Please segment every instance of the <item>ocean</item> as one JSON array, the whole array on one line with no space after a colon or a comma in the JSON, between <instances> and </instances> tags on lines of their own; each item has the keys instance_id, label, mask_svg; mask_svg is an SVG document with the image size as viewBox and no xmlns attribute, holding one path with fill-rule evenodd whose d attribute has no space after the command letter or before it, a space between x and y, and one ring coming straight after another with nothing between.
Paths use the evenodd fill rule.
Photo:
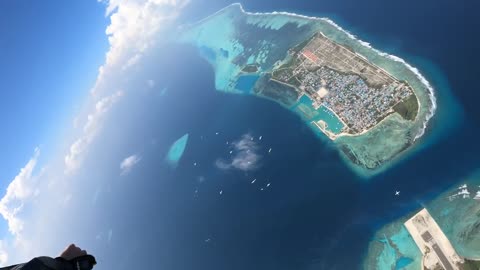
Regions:
<instances>
[{"instance_id":1,"label":"ocean","mask_svg":"<svg viewBox=\"0 0 480 270\"><path fill-rule=\"evenodd\" d=\"M375 232L385 225L421 207L447 189L463 182L480 164L478 136L480 119L479 94L476 90L480 59L476 51L478 24L475 19L479 4L473 2L431 1L391 3L377 0L365 2L353 1L282 1L271 2L243 1L246 11L286 11L315 16L327 16L376 48L402 57L422 72L436 90L439 110L428 126L426 137L418 143L425 146L387 170L366 181L351 171L331 144L318 138L299 117L274 102L245 95L234 95L216 91L213 69L192 46L175 45L164 49L165 53L151 59L157 79L168 90L159 100L142 98L130 101L138 116L131 116L131 132L146 129L145 140L161 133L155 147L146 151L144 159L157 157L156 169L143 172L145 179L160 178L161 182L142 187L142 191L161 190L159 198L146 202L133 202L141 206L149 206L148 211L129 214L136 219L151 219L148 229L156 228L157 238L146 233L135 236L143 244L154 247L160 240L166 248L161 249L156 268L181 269L360 269ZM240 139L244 134L257 138L260 168L249 171L219 169L215 166L217 159L227 159L231 148L226 144ZM194 2L184 17L184 21L195 21L230 4L225 1ZM184 154L175 170L163 165L164 155L172 143L188 132L189 138ZM131 255L144 260L146 255L139 251ZM396 190L401 190L401 196L393 196Z\"/></svg>"}]
</instances>

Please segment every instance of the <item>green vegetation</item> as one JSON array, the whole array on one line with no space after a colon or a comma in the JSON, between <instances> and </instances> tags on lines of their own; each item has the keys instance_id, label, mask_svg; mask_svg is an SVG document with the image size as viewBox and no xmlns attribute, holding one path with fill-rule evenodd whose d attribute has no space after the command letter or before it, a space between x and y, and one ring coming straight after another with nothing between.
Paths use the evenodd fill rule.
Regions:
<instances>
[{"instance_id":1,"label":"green vegetation","mask_svg":"<svg viewBox=\"0 0 480 270\"><path fill-rule=\"evenodd\" d=\"M256 73L258 71L259 67L255 64L250 64L252 65L246 65L242 70L242 72L249 73Z\"/></svg>"},{"instance_id":2,"label":"green vegetation","mask_svg":"<svg viewBox=\"0 0 480 270\"><path fill-rule=\"evenodd\" d=\"M301 43L300 43L294 47L289 50L293 53L291 54L296 54L302 50L314 37L312 37L310 38L305 40Z\"/></svg>"},{"instance_id":3,"label":"green vegetation","mask_svg":"<svg viewBox=\"0 0 480 270\"><path fill-rule=\"evenodd\" d=\"M474 261L466 259L465 258L465 262L462 266L461 264L461 269L466 270L480 270L480 261Z\"/></svg>"},{"instance_id":4,"label":"green vegetation","mask_svg":"<svg viewBox=\"0 0 480 270\"><path fill-rule=\"evenodd\" d=\"M275 79L281 78L283 76L289 77L293 76L293 69L287 68L281 68L283 69L274 70L272 74L272 78Z\"/></svg>"},{"instance_id":5,"label":"green vegetation","mask_svg":"<svg viewBox=\"0 0 480 270\"><path fill-rule=\"evenodd\" d=\"M300 63L297 58L289 58L285 63L276 69L275 69L274 73L275 71L286 70L291 70L295 69L296 66L300 64Z\"/></svg>"},{"instance_id":6,"label":"green vegetation","mask_svg":"<svg viewBox=\"0 0 480 270\"><path fill-rule=\"evenodd\" d=\"M287 82L289 84L294 86L298 88L301 86L301 82L295 77L290 78Z\"/></svg>"},{"instance_id":7,"label":"green vegetation","mask_svg":"<svg viewBox=\"0 0 480 270\"><path fill-rule=\"evenodd\" d=\"M415 120L419 110L419 104L417 98L415 94L414 94L412 95L411 95L407 98L393 107L394 111L400 114L404 119L412 121Z\"/></svg>"}]
</instances>

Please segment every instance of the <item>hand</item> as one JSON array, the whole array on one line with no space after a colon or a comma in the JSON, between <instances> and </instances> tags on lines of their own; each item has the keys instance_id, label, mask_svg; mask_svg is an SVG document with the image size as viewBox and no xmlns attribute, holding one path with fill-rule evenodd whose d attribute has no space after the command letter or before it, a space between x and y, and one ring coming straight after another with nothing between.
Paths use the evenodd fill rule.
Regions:
<instances>
[{"instance_id":1,"label":"hand","mask_svg":"<svg viewBox=\"0 0 480 270\"><path fill-rule=\"evenodd\" d=\"M70 244L59 256L66 260L71 260L78 257L82 256L87 255L87 253L86 251L81 249L73 244Z\"/></svg>"}]
</instances>

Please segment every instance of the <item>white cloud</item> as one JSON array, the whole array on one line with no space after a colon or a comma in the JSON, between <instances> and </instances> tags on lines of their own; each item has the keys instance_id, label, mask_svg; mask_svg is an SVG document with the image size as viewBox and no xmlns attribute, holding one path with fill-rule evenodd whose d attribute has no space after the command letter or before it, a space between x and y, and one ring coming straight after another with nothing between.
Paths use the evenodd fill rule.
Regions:
<instances>
[{"instance_id":1,"label":"white cloud","mask_svg":"<svg viewBox=\"0 0 480 270\"><path fill-rule=\"evenodd\" d=\"M95 107L91 113L87 116L87 120L84 126L83 131L79 137L74 141L70 147L68 154L64 157L65 167L65 173L72 173L80 167L83 158L83 154L87 152L88 146L92 143L101 127L104 116L111 108L123 95L123 91L119 91L98 101L95 105Z\"/></svg>"},{"instance_id":2,"label":"white cloud","mask_svg":"<svg viewBox=\"0 0 480 270\"><path fill-rule=\"evenodd\" d=\"M33 170L35 169L40 152L39 148L36 148L33 156L29 161L20 171L18 175L13 179L7 188L6 194L4 196L0 201L0 214L4 217L8 224L9 231L14 235L19 235L23 228L24 223L18 216L22 209L26 200L27 200L33 195L35 190L34 187L36 176L33 176Z\"/></svg>"},{"instance_id":3,"label":"white cloud","mask_svg":"<svg viewBox=\"0 0 480 270\"><path fill-rule=\"evenodd\" d=\"M6 193L0 201L0 213L7 222L9 231L14 237L14 242L17 247L23 245L21 236L25 223L23 219L19 217L25 204L34 196L38 195L39 191L35 187L37 179L41 175L33 175L33 172L36 166L41 151L36 147L33 157L28 162L20 171L18 175L12 180L7 188ZM9 255L6 251L8 248L7 242L0 240L0 265L5 265L9 259Z\"/></svg>"},{"instance_id":4,"label":"white cloud","mask_svg":"<svg viewBox=\"0 0 480 270\"><path fill-rule=\"evenodd\" d=\"M0 240L0 265L6 265L7 261L8 261L8 257L9 257L7 252L5 251L6 247L6 246L5 242Z\"/></svg>"},{"instance_id":5,"label":"white cloud","mask_svg":"<svg viewBox=\"0 0 480 270\"><path fill-rule=\"evenodd\" d=\"M246 134L241 137L241 139L232 143L233 147L233 156L230 160L218 159L216 160L215 164L218 168L223 170L234 169L245 171L253 170L258 168L261 157L257 152L259 147L257 143L253 139L252 135Z\"/></svg>"},{"instance_id":6,"label":"white cloud","mask_svg":"<svg viewBox=\"0 0 480 270\"><path fill-rule=\"evenodd\" d=\"M137 164L141 161L141 157L140 157L137 155L131 155L123 160L120 165L121 175L125 175L129 173L133 168Z\"/></svg>"},{"instance_id":7,"label":"white cloud","mask_svg":"<svg viewBox=\"0 0 480 270\"><path fill-rule=\"evenodd\" d=\"M106 61L104 65L99 68L99 72L96 83L92 90L94 95L104 87L109 77L113 76L112 73L125 71L139 62L142 58L146 50L154 46L158 38L159 31L167 27L177 18L181 10L190 2L188 0L111 0L109 1L102 1L107 3L106 16L110 16L111 23L106 30L110 47L109 51L106 55Z\"/></svg>"},{"instance_id":8,"label":"white cloud","mask_svg":"<svg viewBox=\"0 0 480 270\"><path fill-rule=\"evenodd\" d=\"M118 87L119 80L127 75L126 69L138 63L146 51L154 46L159 38L159 32L163 29L168 27L178 16L183 8L188 4L189 0L110 0L104 1L107 5L106 16L110 17L110 23L106 30L110 47L107 53L105 62L99 69L97 79L91 91L95 99L103 91ZM87 116L87 122L84 127L83 134L72 143L69 153L65 156L65 173L73 172L81 166L82 154L86 152L88 147L92 142L99 128L102 116L124 93L120 91L98 101L93 112ZM146 83L152 88L155 83L152 79Z\"/></svg>"},{"instance_id":9,"label":"white cloud","mask_svg":"<svg viewBox=\"0 0 480 270\"><path fill-rule=\"evenodd\" d=\"M53 160L59 159L59 163L53 162L49 164L48 179L41 173L33 174L39 155L39 150L35 150L35 154L9 185L5 195L0 201L0 213L8 223L8 227L14 239L6 241L0 240L0 264L5 264L7 260L18 261L30 258L38 252L38 247L42 247L43 252L56 247L63 239L58 239L53 231L49 231L51 219L45 218L37 218L43 214L50 214L51 207L58 205L58 200L64 193L63 201L66 205L73 199L69 194L71 187L71 182L65 181L65 173L70 173L80 168L92 144L102 128L106 114L123 95L123 91L111 92L122 88L118 86L132 77L130 70L131 66L139 65L147 51L156 45L157 40L162 40L163 36L159 35L162 29L167 29L189 0L109 0L107 4L106 16L110 17L111 22L105 31L110 45L104 64L99 68L96 82L91 90L93 94L84 111L73 120L73 125L77 133L64 153ZM51 194L39 193L40 183L50 190ZM125 169L130 168L139 161L135 159L126 165ZM112 231L107 234L111 240ZM15 252L4 252L15 249ZM94 195L93 204L97 200Z\"/></svg>"}]
</instances>

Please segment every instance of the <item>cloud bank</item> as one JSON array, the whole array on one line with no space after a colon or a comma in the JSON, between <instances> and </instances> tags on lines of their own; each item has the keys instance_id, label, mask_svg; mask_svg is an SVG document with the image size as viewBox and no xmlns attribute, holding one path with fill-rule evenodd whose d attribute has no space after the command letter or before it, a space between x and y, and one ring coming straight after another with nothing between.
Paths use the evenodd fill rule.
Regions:
<instances>
[{"instance_id":1,"label":"cloud bank","mask_svg":"<svg viewBox=\"0 0 480 270\"><path fill-rule=\"evenodd\" d=\"M7 188L6 193L0 201L0 213L7 222L9 232L10 232L13 237L13 244L5 240L0 240L0 265L5 265L8 261L10 256L7 251L12 248L21 248L28 244L24 239L22 232L26 223L21 216L24 206L28 203L30 203L32 198L38 195L37 182L42 172L35 176L33 173L37 165L38 160L40 153L40 149L36 148L33 155L24 167L20 169L20 171L16 177L11 181Z\"/></svg>"},{"instance_id":2,"label":"cloud bank","mask_svg":"<svg viewBox=\"0 0 480 270\"><path fill-rule=\"evenodd\" d=\"M18 175L11 181L4 196L0 201L0 213L8 223L9 230L14 236L18 236L23 229L24 223L18 216L27 200L34 194L35 181L37 177L33 176L33 170L35 169L40 152L39 148L36 148L33 157L28 162L20 171Z\"/></svg>"},{"instance_id":3,"label":"cloud bank","mask_svg":"<svg viewBox=\"0 0 480 270\"><path fill-rule=\"evenodd\" d=\"M221 159L217 159L215 163L216 167L223 170L235 169L245 171L249 171L254 170L260 167L260 163L262 156L258 152L259 147L257 142L253 140L253 137L249 134L244 134L240 139L232 143L233 149L233 156L230 160Z\"/></svg>"},{"instance_id":4,"label":"cloud bank","mask_svg":"<svg viewBox=\"0 0 480 270\"><path fill-rule=\"evenodd\" d=\"M99 69L99 73L95 84L91 91L95 95L107 88L112 77L116 75L115 73L126 71L140 61L147 50L155 46L158 39L158 33L169 25L179 16L181 11L189 2L189 0L112 0L108 1L104 1L107 5L106 16L110 16L111 23L106 30L106 34L110 45L110 49L106 55L106 61Z\"/></svg>"},{"instance_id":5,"label":"cloud bank","mask_svg":"<svg viewBox=\"0 0 480 270\"><path fill-rule=\"evenodd\" d=\"M33 247L42 247L42 252L58 248L58 244L65 239L57 239L53 231L49 230L52 221L47 218L34 219L32 213L40 214L50 211L57 201L65 197L68 203L69 199L61 194L69 194L72 184L71 180L76 177L75 172L82 169L85 159L91 158L87 154L95 140L101 133L108 114L116 103L130 91L123 88L124 82L139 74L131 72L132 67L140 64L144 55L155 47L159 41L166 37L159 34L174 22L184 7L188 4L188 0L116 0L104 1L100 0L106 4L106 16L110 18L110 23L106 29L109 46L104 63L99 69L96 81L91 89L91 94L81 113L74 118L74 132L67 141L67 147L52 158L52 162L46 166L48 173L33 174L41 151L36 149L33 156L9 185L4 196L0 201L0 213L7 222L10 234L0 241L0 265L4 265L27 260L33 255L41 255ZM125 159L120 165L121 173L128 173L140 161L140 157L133 155ZM153 87L156 83L152 80L146 83L148 87ZM37 196L44 187L48 193ZM33 232L44 229L41 234ZM77 179L84 182L90 179Z\"/></svg>"},{"instance_id":6,"label":"cloud bank","mask_svg":"<svg viewBox=\"0 0 480 270\"><path fill-rule=\"evenodd\" d=\"M103 119L106 114L119 99L124 95L122 91L117 91L117 92L109 96L103 98L96 103L92 112L87 116L87 120L83 128L83 132L79 136L72 144L67 154L64 159L65 165L64 173L69 174L80 168L82 161L84 153L87 152L89 145L93 142L102 126Z\"/></svg>"}]
</instances>

